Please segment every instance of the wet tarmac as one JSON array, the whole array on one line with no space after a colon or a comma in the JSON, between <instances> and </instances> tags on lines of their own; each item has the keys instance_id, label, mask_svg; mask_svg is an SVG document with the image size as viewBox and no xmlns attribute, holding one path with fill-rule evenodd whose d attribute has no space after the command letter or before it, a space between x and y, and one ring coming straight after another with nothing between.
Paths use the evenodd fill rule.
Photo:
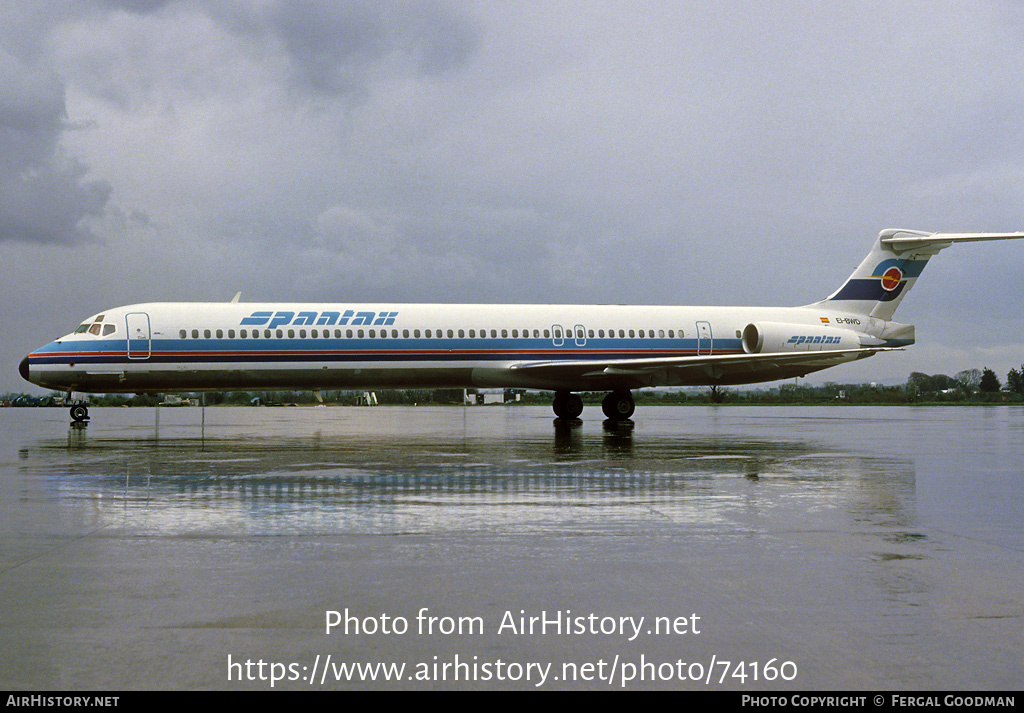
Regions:
<instances>
[{"instance_id":1,"label":"wet tarmac","mask_svg":"<svg viewBox=\"0 0 1024 713\"><path fill-rule=\"evenodd\" d=\"M0 409L0 688L25 690L238 689L348 689L1011 690L1019 687L1024 659L1024 408L860 408L640 407L632 424L604 424L590 408L576 424L557 424L546 407L472 407L92 409L89 425L74 429L60 409Z\"/></svg>"}]
</instances>

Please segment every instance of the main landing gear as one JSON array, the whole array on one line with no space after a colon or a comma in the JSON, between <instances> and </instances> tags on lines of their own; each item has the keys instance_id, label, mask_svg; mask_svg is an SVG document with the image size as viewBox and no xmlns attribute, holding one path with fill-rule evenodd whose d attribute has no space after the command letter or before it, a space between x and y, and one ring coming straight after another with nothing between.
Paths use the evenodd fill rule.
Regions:
<instances>
[{"instance_id":1,"label":"main landing gear","mask_svg":"<svg viewBox=\"0 0 1024 713\"><path fill-rule=\"evenodd\" d=\"M553 404L553 409L555 414L558 419L567 420L573 420L578 419L583 410L583 403L581 397L577 394L566 392L556 392Z\"/></svg>"},{"instance_id":2,"label":"main landing gear","mask_svg":"<svg viewBox=\"0 0 1024 713\"><path fill-rule=\"evenodd\" d=\"M605 397L602 403L602 409L606 417L612 421L621 421L628 420L633 414L635 410L635 402L629 390L618 390L610 393ZM577 420L583 411L583 403L580 395L569 392L556 392L553 407L556 418L564 420Z\"/></svg>"},{"instance_id":3,"label":"main landing gear","mask_svg":"<svg viewBox=\"0 0 1024 713\"><path fill-rule=\"evenodd\" d=\"M627 389L622 391L614 391L608 394L602 401L602 410L608 419L614 421L619 421L628 420L633 414L635 410L635 402L631 394Z\"/></svg>"}]
</instances>

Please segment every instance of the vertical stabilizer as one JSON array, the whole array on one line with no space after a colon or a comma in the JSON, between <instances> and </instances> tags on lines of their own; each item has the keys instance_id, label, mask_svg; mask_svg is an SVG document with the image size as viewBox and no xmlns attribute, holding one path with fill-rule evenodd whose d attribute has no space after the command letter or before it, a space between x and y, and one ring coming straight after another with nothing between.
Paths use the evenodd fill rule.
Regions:
<instances>
[{"instance_id":1,"label":"vertical stabilizer","mask_svg":"<svg viewBox=\"0 0 1024 713\"><path fill-rule=\"evenodd\" d=\"M1024 238L1024 233L935 233L898 229L882 230L868 255L838 290L817 305L888 321L906 294L913 286L930 258L953 243Z\"/></svg>"}]
</instances>

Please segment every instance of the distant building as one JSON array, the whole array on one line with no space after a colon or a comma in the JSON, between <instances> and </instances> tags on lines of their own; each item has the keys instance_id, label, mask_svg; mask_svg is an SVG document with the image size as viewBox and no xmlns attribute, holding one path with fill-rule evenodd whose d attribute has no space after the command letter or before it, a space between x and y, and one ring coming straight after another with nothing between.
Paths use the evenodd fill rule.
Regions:
<instances>
[{"instance_id":1,"label":"distant building","mask_svg":"<svg viewBox=\"0 0 1024 713\"><path fill-rule=\"evenodd\" d=\"M468 406L475 405L503 404L516 403L521 401L522 392L518 390L508 389L498 392L481 392L477 390L467 389L464 392L464 405Z\"/></svg>"}]
</instances>

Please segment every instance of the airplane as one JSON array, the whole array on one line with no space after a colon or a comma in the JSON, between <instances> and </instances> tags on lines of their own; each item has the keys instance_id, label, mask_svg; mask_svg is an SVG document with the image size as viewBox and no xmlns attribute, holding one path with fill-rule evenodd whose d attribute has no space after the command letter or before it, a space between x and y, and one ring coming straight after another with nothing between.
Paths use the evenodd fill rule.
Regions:
<instances>
[{"instance_id":1,"label":"airplane","mask_svg":"<svg viewBox=\"0 0 1024 713\"><path fill-rule=\"evenodd\" d=\"M223 303L146 303L109 309L88 318L77 329L29 354L20 362L20 376L39 386L71 393L160 393L190 391L366 389L437 388L516 388L554 391L553 410L558 420L577 420L583 411L581 391L608 391L601 408L610 421L630 420L635 410L634 389L663 386L748 384L792 378L914 344L914 326L891 321L894 313L932 256L955 243L1024 238L1024 233L935 233L898 229L882 230L867 256L839 289L821 301L798 307L721 307L509 304L396 304L242 303L238 297ZM73 421L89 419L85 403L70 406Z\"/></svg>"}]
</instances>

